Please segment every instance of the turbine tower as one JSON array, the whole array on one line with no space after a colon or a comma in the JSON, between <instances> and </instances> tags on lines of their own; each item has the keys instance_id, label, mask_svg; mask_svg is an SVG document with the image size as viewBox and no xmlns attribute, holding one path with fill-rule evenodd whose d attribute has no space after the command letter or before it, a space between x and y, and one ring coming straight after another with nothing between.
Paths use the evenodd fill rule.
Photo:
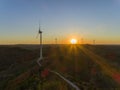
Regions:
<instances>
[{"instance_id":1,"label":"turbine tower","mask_svg":"<svg viewBox=\"0 0 120 90\"><path fill-rule=\"evenodd\" d=\"M41 66L40 62L43 58L42 53L42 31L40 29L40 24L39 27L39 32L38 32L40 35L40 56L38 60L37 61L38 65Z\"/></svg>"}]
</instances>

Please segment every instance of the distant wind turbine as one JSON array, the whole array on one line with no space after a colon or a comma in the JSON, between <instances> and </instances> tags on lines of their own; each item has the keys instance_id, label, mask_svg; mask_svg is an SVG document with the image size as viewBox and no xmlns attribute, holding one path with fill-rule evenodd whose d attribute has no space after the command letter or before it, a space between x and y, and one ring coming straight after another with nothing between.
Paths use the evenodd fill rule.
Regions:
<instances>
[{"instance_id":1,"label":"distant wind turbine","mask_svg":"<svg viewBox=\"0 0 120 90\"><path fill-rule=\"evenodd\" d=\"M82 37L81 39L81 43L84 44L84 41Z\"/></svg>"},{"instance_id":2,"label":"distant wind turbine","mask_svg":"<svg viewBox=\"0 0 120 90\"><path fill-rule=\"evenodd\" d=\"M93 40L93 45L95 45L95 40Z\"/></svg>"},{"instance_id":3,"label":"distant wind turbine","mask_svg":"<svg viewBox=\"0 0 120 90\"><path fill-rule=\"evenodd\" d=\"M57 38L55 38L55 43L57 46Z\"/></svg>"}]
</instances>

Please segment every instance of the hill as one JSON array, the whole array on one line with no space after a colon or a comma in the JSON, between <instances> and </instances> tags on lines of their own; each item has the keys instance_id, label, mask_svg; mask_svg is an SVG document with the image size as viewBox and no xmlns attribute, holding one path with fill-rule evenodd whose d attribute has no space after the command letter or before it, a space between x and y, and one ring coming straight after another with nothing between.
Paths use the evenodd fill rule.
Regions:
<instances>
[{"instance_id":1,"label":"hill","mask_svg":"<svg viewBox=\"0 0 120 90\"><path fill-rule=\"evenodd\" d=\"M45 64L43 68L45 69L49 69L58 72L78 86L79 88L83 89L83 88L88 90L91 89L91 90L96 88L96 89L100 88L105 89L105 88L109 89L114 88L120 88L119 73L119 66L120 46L104 45L45 45L47 46L43 46L43 53ZM39 46L30 45L31 46L27 45L20 46L22 45L17 45L15 46L0 46L0 53L2 59L0 59L1 63L0 65L1 69L1 73L3 73L4 78L4 80L2 76L1 81L1 88L5 89L7 90L8 88L4 88L6 87L11 87L11 89L9 88L9 90L23 90L29 89L34 90L40 89L41 83L42 78L39 77L40 73L39 68L37 65L36 61L39 56ZM73 90L65 81L61 79L53 73L49 72L49 75L44 78L44 83L43 88L46 90L61 90L62 87L62 90ZM112 75L114 71L116 72L116 69L118 74L119 75L115 76ZM107 69L110 68L110 70Z\"/></svg>"}]
</instances>

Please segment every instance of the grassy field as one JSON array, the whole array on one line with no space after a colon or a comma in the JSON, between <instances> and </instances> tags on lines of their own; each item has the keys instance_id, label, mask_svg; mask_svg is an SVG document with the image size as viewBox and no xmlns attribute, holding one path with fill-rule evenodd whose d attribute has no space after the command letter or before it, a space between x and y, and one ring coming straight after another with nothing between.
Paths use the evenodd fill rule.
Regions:
<instances>
[{"instance_id":1,"label":"grassy field","mask_svg":"<svg viewBox=\"0 0 120 90\"><path fill-rule=\"evenodd\" d=\"M75 84L81 89L91 90L102 89L108 89L106 90L113 89L119 89L120 87L120 46L116 45L44 45L43 48L44 64L43 68L41 72L45 70L46 69L53 70L58 72L65 77ZM0 90L41 90L42 87L43 89L44 90L75 90L70 86L63 80L54 74L50 72L49 72L47 76L43 77L41 77L40 69L39 68L36 62L39 56L39 46L37 45L15 45L11 46L0 46Z\"/></svg>"}]
</instances>

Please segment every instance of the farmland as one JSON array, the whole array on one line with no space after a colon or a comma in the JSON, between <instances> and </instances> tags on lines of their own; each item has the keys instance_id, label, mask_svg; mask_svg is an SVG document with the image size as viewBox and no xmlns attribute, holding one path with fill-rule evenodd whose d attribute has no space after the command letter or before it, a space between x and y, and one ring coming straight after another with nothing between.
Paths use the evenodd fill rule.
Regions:
<instances>
[{"instance_id":1,"label":"farmland","mask_svg":"<svg viewBox=\"0 0 120 90\"><path fill-rule=\"evenodd\" d=\"M93 90L96 89L111 89L115 88L119 89L120 87L120 46L118 45L44 45L43 47L44 67L42 68L55 71L59 73L69 80L75 84L81 89ZM2 90L30 90L41 90L41 82L43 82L43 90L75 90L70 86L63 80L54 74L50 72L49 73L48 75L43 78L40 77L39 67L36 62L36 61L39 57L39 46L37 45L12 45L10 46L0 46L0 74L1 72L0 80L1 78L0 84L0 88L2 88Z\"/></svg>"}]
</instances>

